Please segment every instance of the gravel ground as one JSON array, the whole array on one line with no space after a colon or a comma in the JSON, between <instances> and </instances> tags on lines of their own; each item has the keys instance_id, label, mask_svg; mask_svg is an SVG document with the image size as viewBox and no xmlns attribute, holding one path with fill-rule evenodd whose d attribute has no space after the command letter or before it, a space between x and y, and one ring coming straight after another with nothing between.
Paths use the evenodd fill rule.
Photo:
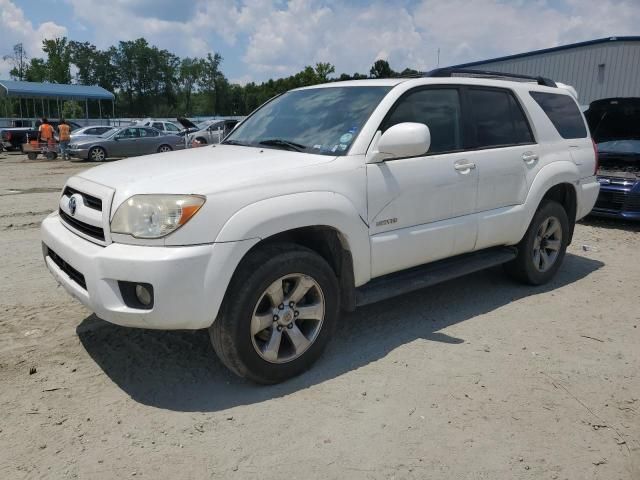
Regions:
<instances>
[{"instance_id":1,"label":"gravel ground","mask_svg":"<svg viewBox=\"0 0 640 480\"><path fill-rule=\"evenodd\" d=\"M21 155L0 153L0 412L0 478L111 479L293 478L618 479L640 480L640 238L638 225L590 220L579 225L558 278L541 289L512 284L497 268L361 309L345 317L334 341L312 371L283 385L259 387L230 375L215 357L205 332L162 332L120 328L98 319L59 288L42 263L38 224L55 207L64 179L88 166L59 161L28 161Z\"/></svg>"}]
</instances>

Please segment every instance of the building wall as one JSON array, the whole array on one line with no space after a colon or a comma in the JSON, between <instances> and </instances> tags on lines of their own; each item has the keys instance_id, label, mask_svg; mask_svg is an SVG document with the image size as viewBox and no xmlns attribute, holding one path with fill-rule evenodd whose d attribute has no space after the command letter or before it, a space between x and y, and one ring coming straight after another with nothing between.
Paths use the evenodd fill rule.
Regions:
<instances>
[{"instance_id":1,"label":"building wall","mask_svg":"<svg viewBox=\"0 0 640 480\"><path fill-rule=\"evenodd\" d=\"M475 63L466 68L491 70L500 72L548 77L556 81L574 86L578 92L580 104L586 106L594 100L612 97L640 97L640 41L610 41L610 42L581 46L564 50L535 54L528 56L483 63Z\"/></svg>"}]
</instances>

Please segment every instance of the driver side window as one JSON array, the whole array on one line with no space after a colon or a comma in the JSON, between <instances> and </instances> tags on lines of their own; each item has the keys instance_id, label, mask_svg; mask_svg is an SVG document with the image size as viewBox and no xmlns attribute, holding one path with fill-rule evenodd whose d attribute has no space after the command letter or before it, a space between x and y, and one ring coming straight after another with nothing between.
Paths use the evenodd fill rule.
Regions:
<instances>
[{"instance_id":1,"label":"driver side window","mask_svg":"<svg viewBox=\"0 0 640 480\"><path fill-rule=\"evenodd\" d=\"M463 146L463 140L461 122L461 108L459 90L451 88L432 88L414 91L407 94L398 101L385 121L382 128L383 132L390 127L403 122L412 122L425 124L429 127L431 135L431 145L429 149L429 154L434 154L461 150Z\"/></svg>"}]
</instances>

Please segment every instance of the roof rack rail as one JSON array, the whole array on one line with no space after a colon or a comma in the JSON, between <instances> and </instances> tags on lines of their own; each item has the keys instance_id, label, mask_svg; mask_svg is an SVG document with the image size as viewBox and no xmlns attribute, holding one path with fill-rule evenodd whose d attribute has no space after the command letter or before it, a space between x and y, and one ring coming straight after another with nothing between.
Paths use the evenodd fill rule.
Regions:
<instances>
[{"instance_id":1,"label":"roof rack rail","mask_svg":"<svg viewBox=\"0 0 640 480\"><path fill-rule=\"evenodd\" d=\"M557 87L556 83L552 80L548 78L540 76L532 76L491 71L460 68L447 67L435 69L427 72L422 76L429 77L452 77L456 74L465 75L473 77L500 79L518 79L531 81L535 81L539 85L551 87Z\"/></svg>"}]
</instances>

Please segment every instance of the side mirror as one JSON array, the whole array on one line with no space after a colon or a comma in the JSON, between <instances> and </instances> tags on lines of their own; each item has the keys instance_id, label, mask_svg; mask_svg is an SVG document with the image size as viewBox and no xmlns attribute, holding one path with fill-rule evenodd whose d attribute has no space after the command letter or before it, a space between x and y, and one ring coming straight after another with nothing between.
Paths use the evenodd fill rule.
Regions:
<instances>
[{"instance_id":1,"label":"side mirror","mask_svg":"<svg viewBox=\"0 0 640 480\"><path fill-rule=\"evenodd\" d=\"M368 156L368 163L376 163L397 158L413 157L423 155L427 153L430 147L431 137L429 128L424 124L418 123L406 122L392 126L381 135L373 151Z\"/></svg>"}]
</instances>

